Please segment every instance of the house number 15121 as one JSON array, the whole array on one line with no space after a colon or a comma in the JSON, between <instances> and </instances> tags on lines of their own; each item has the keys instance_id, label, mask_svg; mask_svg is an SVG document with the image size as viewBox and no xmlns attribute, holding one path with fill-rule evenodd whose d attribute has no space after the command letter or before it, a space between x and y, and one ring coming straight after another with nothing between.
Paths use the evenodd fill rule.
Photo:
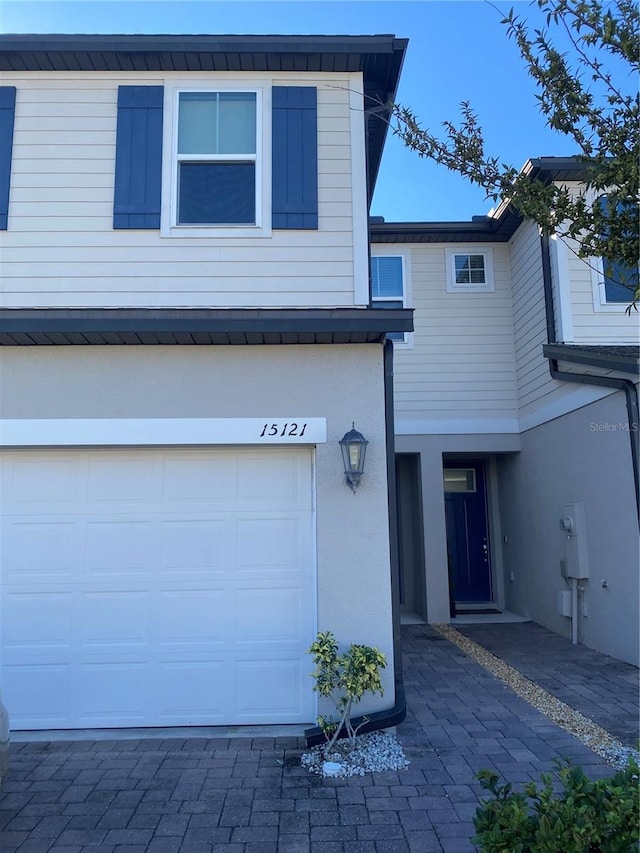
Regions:
<instances>
[{"instance_id":1,"label":"house number 15121","mask_svg":"<svg viewBox=\"0 0 640 853\"><path fill-rule=\"evenodd\" d=\"M265 423L259 437L276 437L292 436L303 437L308 423L299 424L295 422L289 423L273 423L271 424Z\"/></svg>"}]
</instances>

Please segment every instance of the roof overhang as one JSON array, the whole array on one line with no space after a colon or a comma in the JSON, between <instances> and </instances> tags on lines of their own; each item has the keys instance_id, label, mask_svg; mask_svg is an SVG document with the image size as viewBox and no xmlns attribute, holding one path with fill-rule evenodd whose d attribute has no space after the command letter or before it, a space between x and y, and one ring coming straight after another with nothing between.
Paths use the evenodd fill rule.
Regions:
<instances>
[{"instance_id":1,"label":"roof overhang","mask_svg":"<svg viewBox=\"0 0 640 853\"><path fill-rule=\"evenodd\" d=\"M524 219L507 198L498 205L492 213L486 216L475 216L471 221L443 222L408 222L388 223L371 220L370 225L371 242L376 243L464 243L508 242ZM584 181L587 177L587 165L584 159L576 157L542 157L526 161L521 171L531 179L547 183L556 182Z\"/></svg>"},{"instance_id":2,"label":"roof overhang","mask_svg":"<svg viewBox=\"0 0 640 853\"><path fill-rule=\"evenodd\" d=\"M522 173L533 179L542 181L546 183L553 182L560 182L585 181L588 171L588 161L582 157L546 157L534 158L527 161L522 169Z\"/></svg>"},{"instance_id":3,"label":"roof overhang","mask_svg":"<svg viewBox=\"0 0 640 853\"><path fill-rule=\"evenodd\" d=\"M387 332L409 332L413 330L413 311L409 309L150 309L125 308L101 309L12 309L0 309L0 345L8 346L95 345L227 345L286 344L356 344L383 343Z\"/></svg>"},{"instance_id":4,"label":"roof overhang","mask_svg":"<svg viewBox=\"0 0 640 853\"><path fill-rule=\"evenodd\" d=\"M0 35L0 71L27 72L111 71L120 72L291 72L300 73L331 72L335 73L362 72L364 81L365 109L376 108L367 115L369 196L372 196L388 128L389 110L385 105L394 101L408 40L389 35L354 36L134 35L11 35Z\"/></svg>"},{"instance_id":5,"label":"roof overhang","mask_svg":"<svg viewBox=\"0 0 640 853\"><path fill-rule=\"evenodd\" d=\"M598 346L583 346L571 344L556 343L543 345L543 353L546 358L606 370L637 376L640 375L640 347L636 345Z\"/></svg>"},{"instance_id":6,"label":"roof overhang","mask_svg":"<svg viewBox=\"0 0 640 853\"><path fill-rule=\"evenodd\" d=\"M371 243L465 243L506 242L511 238L522 221L522 217L509 207L499 218L490 216L476 217L471 222L414 222L382 223L371 220L370 225Z\"/></svg>"}]
</instances>

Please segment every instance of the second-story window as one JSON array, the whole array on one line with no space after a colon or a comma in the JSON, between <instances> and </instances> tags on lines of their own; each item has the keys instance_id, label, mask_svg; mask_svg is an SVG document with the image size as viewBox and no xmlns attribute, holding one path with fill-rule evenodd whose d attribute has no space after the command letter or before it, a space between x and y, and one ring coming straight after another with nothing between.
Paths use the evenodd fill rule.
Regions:
<instances>
[{"instance_id":1,"label":"second-story window","mask_svg":"<svg viewBox=\"0 0 640 853\"><path fill-rule=\"evenodd\" d=\"M599 278L600 302L602 306L611 305L618 306L627 305L632 301L635 290L638 286L640 268L637 263L633 268L621 261L603 259L598 264L596 260L596 274ZM601 209L607 218L617 217L623 222L622 216L637 218L637 213L635 207L618 204L612 211L607 196L601 196L599 202Z\"/></svg>"},{"instance_id":2,"label":"second-story window","mask_svg":"<svg viewBox=\"0 0 640 853\"><path fill-rule=\"evenodd\" d=\"M446 273L447 291L451 293L459 292L494 291L492 253L490 249L458 248L446 250L446 256L447 268Z\"/></svg>"},{"instance_id":3,"label":"second-story window","mask_svg":"<svg viewBox=\"0 0 640 853\"><path fill-rule=\"evenodd\" d=\"M603 260L603 285L605 300L606 304L629 304L632 300L635 289L638 285L638 269L631 269L623 263Z\"/></svg>"},{"instance_id":4,"label":"second-story window","mask_svg":"<svg viewBox=\"0 0 640 853\"><path fill-rule=\"evenodd\" d=\"M235 91L180 91L178 105L177 162L177 225L258 225L257 182L257 92Z\"/></svg>"},{"instance_id":5,"label":"second-story window","mask_svg":"<svg viewBox=\"0 0 640 853\"><path fill-rule=\"evenodd\" d=\"M403 256L378 256L371 258L372 299L374 307L391 309L403 308L405 304L405 292L403 260ZM403 332L389 332L386 337L396 342L405 342L406 338Z\"/></svg>"}]
</instances>

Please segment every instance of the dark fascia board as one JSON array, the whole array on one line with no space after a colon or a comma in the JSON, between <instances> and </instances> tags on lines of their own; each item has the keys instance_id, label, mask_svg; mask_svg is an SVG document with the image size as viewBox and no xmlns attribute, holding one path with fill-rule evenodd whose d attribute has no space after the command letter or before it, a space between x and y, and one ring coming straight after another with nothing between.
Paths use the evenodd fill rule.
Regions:
<instances>
[{"instance_id":1,"label":"dark fascia board","mask_svg":"<svg viewBox=\"0 0 640 853\"><path fill-rule=\"evenodd\" d=\"M606 347L581 347L577 345L563 344L548 344L543 346L543 353L546 358L591 367L619 372L636 376L640 375L640 349L634 346L622 347L618 346Z\"/></svg>"},{"instance_id":2,"label":"dark fascia board","mask_svg":"<svg viewBox=\"0 0 640 853\"><path fill-rule=\"evenodd\" d=\"M334 72L363 72L365 109L377 108L367 116L367 171L369 195L371 201L387 134L390 112L384 105L394 102L408 41L390 34L355 36L213 35L38 35L0 34L0 71L74 71L161 72L226 71L251 72L255 71Z\"/></svg>"},{"instance_id":3,"label":"dark fascia board","mask_svg":"<svg viewBox=\"0 0 640 853\"><path fill-rule=\"evenodd\" d=\"M527 161L522 171L532 178L546 182L559 181L584 181L587 176L588 164L583 158L575 157L548 157L534 158Z\"/></svg>"},{"instance_id":4,"label":"dark fascia board","mask_svg":"<svg viewBox=\"0 0 640 853\"><path fill-rule=\"evenodd\" d=\"M482 217L475 221L449 222L410 222L388 223L370 222L371 243L462 243L507 242L513 235L523 220L512 208L506 208L499 217Z\"/></svg>"},{"instance_id":5,"label":"dark fascia board","mask_svg":"<svg viewBox=\"0 0 640 853\"><path fill-rule=\"evenodd\" d=\"M0 345L173 344L222 344L374 343L383 341L387 332L408 332L413 330L412 309L402 309L137 309L118 308L110 309L0 309Z\"/></svg>"},{"instance_id":6,"label":"dark fascia board","mask_svg":"<svg viewBox=\"0 0 640 853\"><path fill-rule=\"evenodd\" d=\"M507 199L500 204L491 215L464 222L413 222L383 223L372 221L370 225L371 242L376 243L449 243L508 242L523 221L522 215L518 213ZM543 157L528 160L521 171L533 180L538 180L548 183L555 181L584 181L587 176L587 165L584 160L578 157Z\"/></svg>"},{"instance_id":7,"label":"dark fascia board","mask_svg":"<svg viewBox=\"0 0 640 853\"><path fill-rule=\"evenodd\" d=\"M405 47L408 40L396 38L393 34L359 35L274 35L204 34L1 34L0 47L3 53L15 52L26 53L24 70L35 70L36 54L50 51L62 54L84 56L93 52L118 53L122 54L161 53L165 55L165 62L169 61L169 54L198 53L239 53L260 55L270 53L336 54L341 53L389 53L390 42Z\"/></svg>"}]
</instances>

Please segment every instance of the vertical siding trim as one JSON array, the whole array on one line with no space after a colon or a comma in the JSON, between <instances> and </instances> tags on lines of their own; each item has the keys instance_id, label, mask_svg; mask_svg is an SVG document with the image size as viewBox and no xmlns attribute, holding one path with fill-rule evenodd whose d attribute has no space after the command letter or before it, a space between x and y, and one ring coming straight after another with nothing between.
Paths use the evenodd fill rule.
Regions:
<instances>
[{"instance_id":1,"label":"vertical siding trim","mask_svg":"<svg viewBox=\"0 0 640 853\"><path fill-rule=\"evenodd\" d=\"M369 244L367 181L366 162L366 148L364 99L362 77L360 72L350 74L349 95L350 118L351 172L351 187L354 276L354 305L370 305Z\"/></svg>"},{"instance_id":2,"label":"vertical siding trim","mask_svg":"<svg viewBox=\"0 0 640 853\"><path fill-rule=\"evenodd\" d=\"M568 249L565 241L556 235L552 235L550 239L551 253L551 259L555 290L556 306L556 333L562 343L574 343L574 337L569 272Z\"/></svg>"},{"instance_id":3,"label":"vertical siding trim","mask_svg":"<svg viewBox=\"0 0 640 853\"><path fill-rule=\"evenodd\" d=\"M10 182L16 95L16 86L1 86L0 91L0 230L8 230L8 216L10 189Z\"/></svg>"},{"instance_id":4,"label":"vertical siding trim","mask_svg":"<svg viewBox=\"0 0 640 853\"><path fill-rule=\"evenodd\" d=\"M119 86L117 118L113 229L156 229L160 228L163 102L164 92L162 86Z\"/></svg>"},{"instance_id":5,"label":"vertical siding trim","mask_svg":"<svg viewBox=\"0 0 640 853\"><path fill-rule=\"evenodd\" d=\"M285 86L274 86L272 90L272 228L277 229L314 230L318 228L318 150L317 127L317 89L313 87Z\"/></svg>"}]
</instances>

